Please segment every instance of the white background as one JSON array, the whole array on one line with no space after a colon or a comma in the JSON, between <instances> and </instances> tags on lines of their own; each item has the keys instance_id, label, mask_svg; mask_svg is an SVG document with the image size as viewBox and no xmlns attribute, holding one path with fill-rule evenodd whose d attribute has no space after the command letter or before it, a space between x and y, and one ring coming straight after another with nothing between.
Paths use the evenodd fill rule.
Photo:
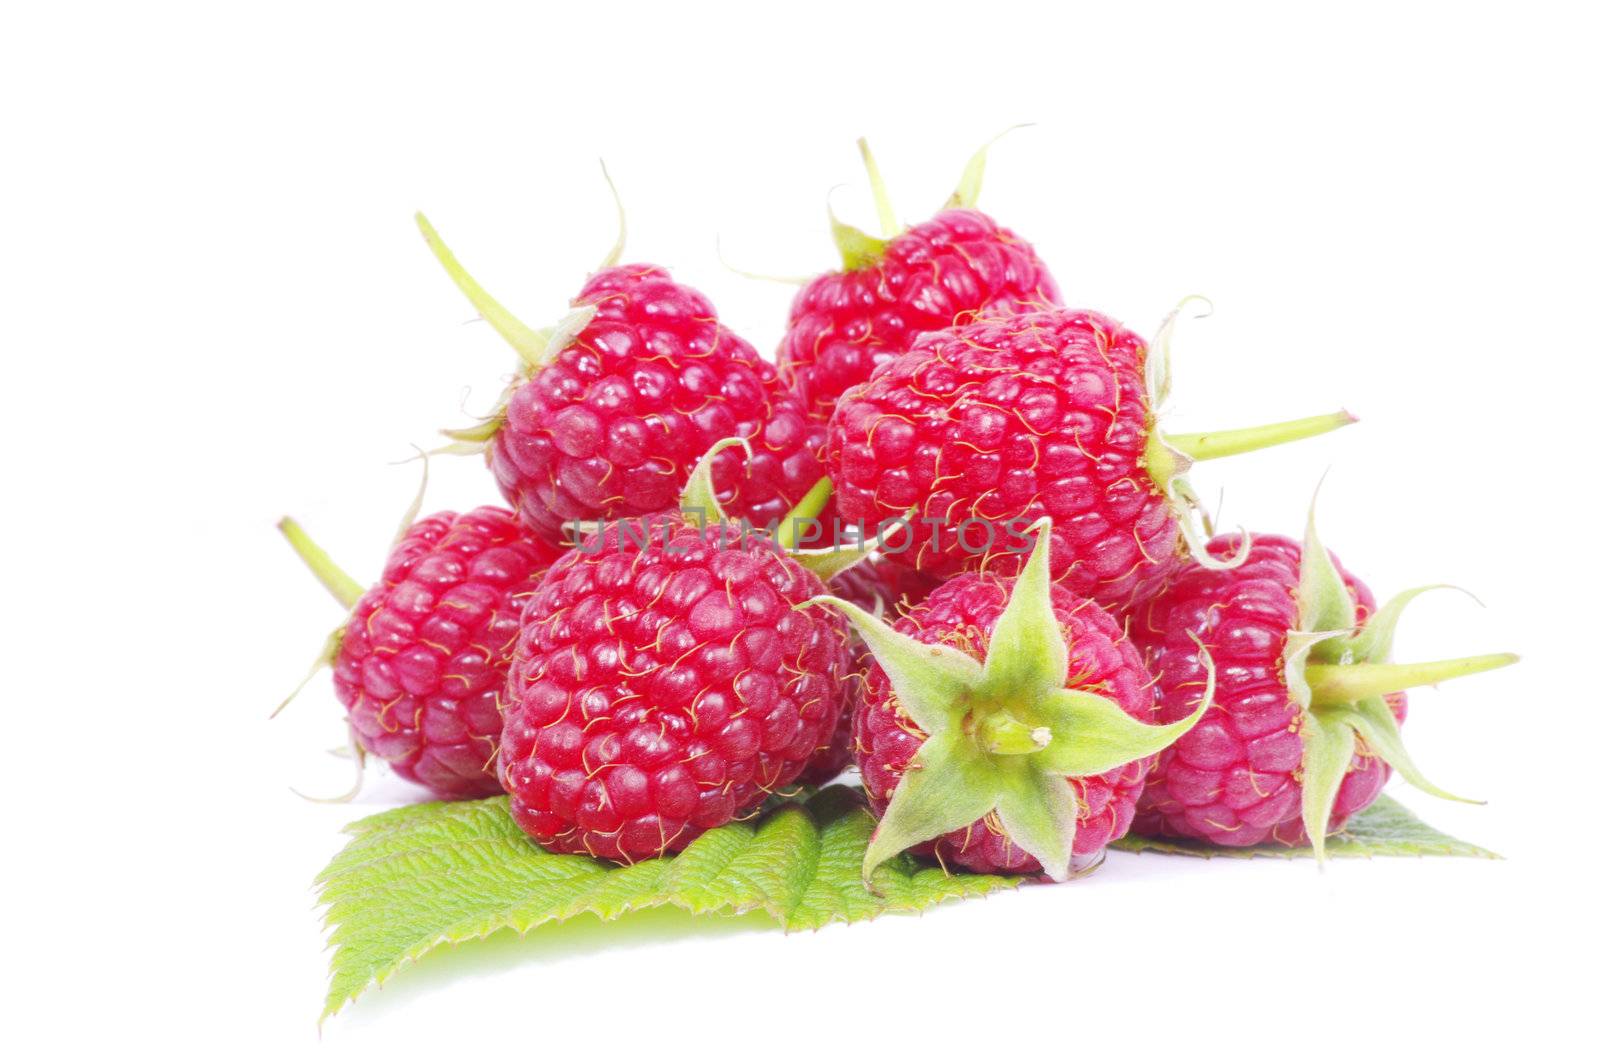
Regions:
<instances>
[{"instance_id":1,"label":"white background","mask_svg":"<svg viewBox=\"0 0 1600 1060\"><path fill-rule=\"evenodd\" d=\"M1052 4L563 5L497 9L278 3L258 5L18 5L0 19L4 536L7 1013L1 1034L21 1046L341 1055L566 1055L588 1048L765 1058L927 1047L988 1054L1221 1055L1290 1048L1308 1055L1539 1048L1575 1032L1593 999L1596 701L1593 661L1596 234L1593 21L1544 5L1145 7L1115 15ZM354 806L308 805L287 790L339 791L341 714L323 678L276 723L265 717L341 616L276 538L274 519L292 510L356 573L370 579L416 481L407 446L488 407L513 359L431 262L409 220L421 205L488 286L536 326L553 319L614 238L611 205L594 160L605 156L630 209L630 257L669 265L765 351L779 338L790 289L732 275L715 252L753 271L801 275L832 265L824 196L858 224L873 222L852 140L870 135L903 218L922 219L942 201L974 146L1014 121L1038 122L995 147L982 205L1037 244L1069 298L1148 330L1180 296L1202 291L1217 311L1179 333L1173 427L1235 426L1350 406L1364 422L1335 436L1202 469L1196 482L1208 497L1227 485L1224 522L1296 533L1322 471L1324 538L1383 595L1426 581L1462 583L1489 606L1442 594L1417 603L1397 643L1403 659L1517 649L1521 667L1415 695L1407 741L1436 781L1490 802L1459 807L1391 786L1431 823L1505 853L1506 862L1209 863L1117 855L1091 880L793 938L746 921L693 926L672 915L551 930L432 957L317 1031L325 959L309 881L340 844L340 824L417 794L380 771ZM437 461L433 508L495 499L480 464Z\"/></svg>"}]
</instances>

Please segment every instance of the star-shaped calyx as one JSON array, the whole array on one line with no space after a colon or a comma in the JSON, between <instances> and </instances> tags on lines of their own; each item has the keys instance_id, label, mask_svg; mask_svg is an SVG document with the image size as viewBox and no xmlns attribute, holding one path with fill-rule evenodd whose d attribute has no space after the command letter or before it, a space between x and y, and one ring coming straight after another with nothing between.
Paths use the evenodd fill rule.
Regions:
<instances>
[{"instance_id":1,"label":"star-shaped calyx","mask_svg":"<svg viewBox=\"0 0 1600 1060\"><path fill-rule=\"evenodd\" d=\"M1200 707L1179 722L1158 726L1141 723L1110 698L1072 685L1069 646L1054 610L1049 575L1049 519L1042 519L1030 529L1037 541L991 633L982 661L949 643L929 644L916 640L855 605L835 597L819 597L809 602L838 608L850 620L889 679L900 710L927 736L894 792L866 852L862 873L870 884L873 869L900 852L994 814L1012 842L1038 860L1050 879L1067 879L1080 807L1071 778L1097 775L1161 751L1189 730L1211 704L1214 678L1210 678Z\"/></svg>"},{"instance_id":2,"label":"star-shaped calyx","mask_svg":"<svg viewBox=\"0 0 1600 1060\"><path fill-rule=\"evenodd\" d=\"M1316 531L1314 508L1302 543L1300 575L1296 591L1298 622L1287 638L1283 659L1284 678L1292 701L1300 708L1299 732L1304 748L1302 762L1302 824L1319 861L1325 857L1326 833L1338 792L1359 748L1385 761L1413 786L1441 798L1471 802L1437 787L1421 773L1402 743L1399 725L1385 698L1387 694L1503 667L1518 660L1516 654L1500 653L1423 663L1397 664L1391 661L1393 638L1401 614L1415 597L1444 585L1421 586L1398 594L1358 626L1353 598Z\"/></svg>"}]
</instances>

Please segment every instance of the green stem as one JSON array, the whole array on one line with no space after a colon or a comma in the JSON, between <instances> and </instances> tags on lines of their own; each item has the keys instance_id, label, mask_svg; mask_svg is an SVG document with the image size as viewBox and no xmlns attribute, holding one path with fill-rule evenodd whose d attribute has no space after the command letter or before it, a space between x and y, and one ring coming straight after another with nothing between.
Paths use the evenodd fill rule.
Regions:
<instances>
[{"instance_id":1,"label":"green stem","mask_svg":"<svg viewBox=\"0 0 1600 1060\"><path fill-rule=\"evenodd\" d=\"M800 546L798 539L801 521L815 519L825 506L833 491L831 479L824 476L809 490L779 524L775 533L775 538L780 547L787 551L793 551Z\"/></svg>"},{"instance_id":2,"label":"green stem","mask_svg":"<svg viewBox=\"0 0 1600 1060\"><path fill-rule=\"evenodd\" d=\"M1498 653L1433 662L1398 664L1388 663L1310 664L1305 667L1305 676L1312 693L1313 702L1348 703L1420 686L1437 684L1443 681L1497 669L1518 662L1519 656L1509 653Z\"/></svg>"},{"instance_id":3,"label":"green stem","mask_svg":"<svg viewBox=\"0 0 1600 1060\"><path fill-rule=\"evenodd\" d=\"M353 578L336 564L326 552L311 539L294 519L286 517L279 522L278 527L294 550L326 589L347 609L353 608L364 593L363 587Z\"/></svg>"},{"instance_id":4,"label":"green stem","mask_svg":"<svg viewBox=\"0 0 1600 1060\"><path fill-rule=\"evenodd\" d=\"M885 239L891 239L899 234L902 230L896 217L883 178L865 138L857 139L857 145L862 157L868 176L879 220L881 232Z\"/></svg>"},{"instance_id":5,"label":"green stem","mask_svg":"<svg viewBox=\"0 0 1600 1060\"><path fill-rule=\"evenodd\" d=\"M977 725L976 737L981 746L990 753L1001 755L1016 755L1029 754L1039 751L1051 742L1052 734L1048 727L1027 725L1002 710L987 715Z\"/></svg>"},{"instance_id":6,"label":"green stem","mask_svg":"<svg viewBox=\"0 0 1600 1060\"><path fill-rule=\"evenodd\" d=\"M547 345L547 338L523 323L491 296L463 267L424 215L419 211L414 218L428 246L453 281L483 318L515 349L521 359L532 368L538 365Z\"/></svg>"},{"instance_id":7,"label":"green stem","mask_svg":"<svg viewBox=\"0 0 1600 1060\"><path fill-rule=\"evenodd\" d=\"M1241 429L1163 436L1166 444L1196 462L1231 456L1316 436L1356 422L1356 417L1345 410L1335 413Z\"/></svg>"}]
</instances>

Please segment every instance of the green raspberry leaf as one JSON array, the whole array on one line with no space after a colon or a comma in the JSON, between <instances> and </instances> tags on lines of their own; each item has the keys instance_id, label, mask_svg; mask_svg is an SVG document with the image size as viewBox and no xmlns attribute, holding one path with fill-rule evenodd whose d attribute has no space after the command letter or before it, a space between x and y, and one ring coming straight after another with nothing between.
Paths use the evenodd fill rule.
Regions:
<instances>
[{"instance_id":1,"label":"green raspberry leaf","mask_svg":"<svg viewBox=\"0 0 1600 1060\"><path fill-rule=\"evenodd\" d=\"M640 909L673 905L694 914L762 913L789 931L871 919L883 913L922 910L946 900L978 896L1018 885L1018 878L950 874L900 854L875 870L872 891L861 880L861 865L875 823L853 788L831 787L804 799L778 804L758 821L735 823L707 832L676 856L618 866L581 855L551 854L534 845L511 820L505 798L414 805L374 815L347 826L351 839L316 880L333 950L324 1018L434 949L508 929L523 933L588 913L608 921Z\"/></svg>"},{"instance_id":2,"label":"green raspberry leaf","mask_svg":"<svg viewBox=\"0 0 1600 1060\"><path fill-rule=\"evenodd\" d=\"M1372 805L1351 819L1341 832L1326 838L1326 857L1381 857L1430 856L1499 859L1498 855L1486 849L1442 833L1423 822L1402 805L1386 795L1381 795ZM1113 849L1138 853L1151 852L1204 857L1258 858L1307 858L1315 856L1312 848L1263 845L1251 847L1220 847L1196 841L1152 838L1130 834L1112 844Z\"/></svg>"}]
</instances>

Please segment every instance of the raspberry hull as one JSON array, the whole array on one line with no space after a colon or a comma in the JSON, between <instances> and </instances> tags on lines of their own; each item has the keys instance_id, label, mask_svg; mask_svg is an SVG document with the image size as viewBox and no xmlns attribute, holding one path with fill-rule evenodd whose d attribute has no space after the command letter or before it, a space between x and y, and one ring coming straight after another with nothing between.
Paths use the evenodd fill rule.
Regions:
<instances>
[{"instance_id":1,"label":"raspberry hull","mask_svg":"<svg viewBox=\"0 0 1600 1060\"><path fill-rule=\"evenodd\" d=\"M776 352L780 371L814 413L824 420L843 392L869 378L874 368L903 352L918 335L990 314L997 315L1055 305L1060 301L1055 282L1030 245L976 209L951 208L889 240L881 259L861 269L819 275L800 290L791 308L788 330Z\"/></svg>"},{"instance_id":2,"label":"raspberry hull","mask_svg":"<svg viewBox=\"0 0 1600 1060\"><path fill-rule=\"evenodd\" d=\"M1217 666L1216 709L1162 754L1146 785L1134 829L1141 834L1199 839L1223 846L1247 846L1267 842L1300 846L1308 841L1301 817L1301 710L1292 700L1281 673L1285 644L1299 617L1297 591L1302 551L1300 543L1286 537L1265 535L1252 538L1248 557L1238 569L1221 571L1188 566L1135 619L1130 633L1143 650L1155 683L1157 721L1168 721L1187 714L1205 681L1194 636L1209 649ZM1375 800L1392 772L1389 765L1360 745L1335 799L1328 831L1336 831ZM1372 592L1331 557L1353 602L1358 624L1364 624L1376 608ZM1237 534L1214 539L1209 550L1217 557L1231 556L1241 543ZM1407 711L1404 692L1385 697L1397 721L1403 722Z\"/></svg>"},{"instance_id":3,"label":"raspberry hull","mask_svg":"<svg viewBox=\"0 0 1600 1060\"><path fill-rule=\"evenodd\" d=\"M500 793L492 765L501 729L500 698L510 663L522 604L559 553L549 545L529 537L509 510L482 506L464 514L441 512L413 523L390 554L381 580L360 598L343 633L333 665L334 686L362 749L388 762L396 773L448 799L473 798Z\"/></svg>"},{"instance_id":4,"label":"raspberry hull","mask_svg":"<svg viewBox=\"0 0 1600 1060\"><path fill-rule=\"evenodd\" d=\"M610 525L552 568L528 603L511 673L500 772L518 824L545 848L629 861L681 848L701 833L756 809L769 793L794 781L836 728L848 651L843 621L822 610L794 607L823 589L819 580L761 536L742 537L731 527L705 532L674 514Z\"/></svg>"},{"instance_id":5,"label":"raspberry hull","mask_svg":"<svg viewBox=\"0 0 1600 1060\"><path fill-rule=\"evenodd\" d=\"M1068 647L1068 688L1090 689L1114 701L1130 716L1145 723L1152 719L1154 703L1148 676L1135 648L1107 612L1058 585L1051 589L1050 602ZM856 715L854 740L864 788L874 811L881 816L926 736L902 709L883 669L874 662L867 670L861 703ZM986 575L965 575L940 587L893 625L896 630L926 644L949 644L980 659L1009 597L1010 580ZM1078 857L1093 856L1128 831L1152 758L1134 760L1103 774L1069 778L1079 809L1071 853ZM992 815L914 850L975 871L1030 874L1040 872L1039 861L1013 844Z\"/></svg>"}]
</instances>

